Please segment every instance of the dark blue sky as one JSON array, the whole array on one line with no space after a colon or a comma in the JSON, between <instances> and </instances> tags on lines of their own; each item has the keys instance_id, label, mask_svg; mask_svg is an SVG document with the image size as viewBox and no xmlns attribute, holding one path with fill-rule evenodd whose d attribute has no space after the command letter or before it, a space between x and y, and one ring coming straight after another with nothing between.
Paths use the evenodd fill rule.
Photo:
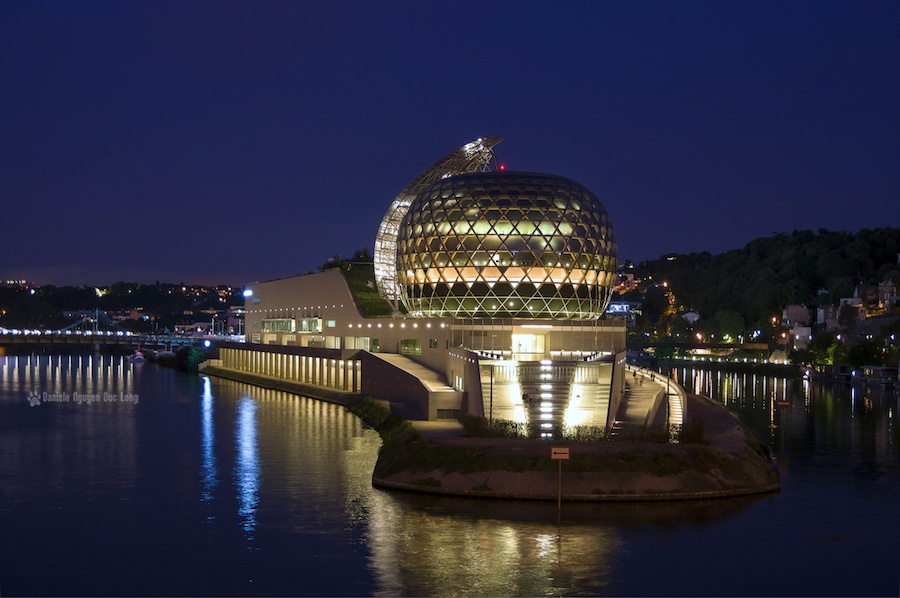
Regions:
<instances>
[{"instance_id":1,"label":"dark blue sky","mask_svg":"<svg viewBox=\"0 0 900 598\"><path fill-rule=\"evenodd\" d=\"M48 284L173 281L235 284L307 272L334 254L372 246L380 219L398 191L432 161L479 135L505 136L496 153L507 168L558 173L587 185L604 202L616 228L620 259L645 260L670 252L725 251L777 230L900 227L900 2L299 2L36 2L21 0L0 3L0 278L25 278Z\"/></svg>"}]
</instances>

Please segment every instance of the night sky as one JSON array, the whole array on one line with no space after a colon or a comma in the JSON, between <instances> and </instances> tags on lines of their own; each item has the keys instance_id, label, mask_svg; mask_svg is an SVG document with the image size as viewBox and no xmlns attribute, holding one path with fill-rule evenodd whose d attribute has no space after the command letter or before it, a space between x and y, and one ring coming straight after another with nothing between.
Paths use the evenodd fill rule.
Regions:
<instances>
[{"instance_id":1,"label":"night sky","mask_svg":"<svg viewBox=\"0 0 900 598\"><path fill-rule=\"evenodd\" d=\"M900 223L900 2L424 2L260 2L39 2L11 0L0 3L0 278L23 278L43 284L105 284L118 281L240 284L312 271L330 256L372 247L378 225L391 200L420 170L477 136L502 135L496 156L508 169L550 172L578 180L596 193L613 218L621 260L651 260L667 252L727 251L756 238L795 229L859 230Z\"/></svg>"}]
</instances>

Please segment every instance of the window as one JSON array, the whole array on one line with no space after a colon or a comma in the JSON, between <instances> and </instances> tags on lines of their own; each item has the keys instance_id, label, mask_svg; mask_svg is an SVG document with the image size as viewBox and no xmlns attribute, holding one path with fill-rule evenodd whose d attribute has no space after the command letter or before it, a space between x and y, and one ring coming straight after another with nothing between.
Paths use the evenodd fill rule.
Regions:
<instances>
[{"instance_id":1,"label":"window","mask_svg":"<svg viewBox=\"0 0 900 598\"><path fill-rule=\"evenodd\" d=\"M405 355L421 355L421 339L401 339L400 344L400 354Z\"/></svg>"},{"instance_id":2,"label":"window","mask_svg":"<svg viewBox=\"0 0 900 598\"><path fill-rule=\"evenodd\" d=\"M326 323L326 327L329 328L335 328L336 326L336 321L334 320L327 320Z\"/></svg>"},{"instance_id":3,"label":"window","mask_svg":"<svg viewBox=\"0 0 900 598\"><path fill-rule=\"evenodd\" d=\"M322 332L322 320L318 318L304 318L299 320L299 332Z\"/></svg>"},{"instance_id":4,"label":"window","mask_svg":"<svg viewBox=\"0 0 900 598\"><path fill-rule=\"evenodd\" d=\"M267 319L263 321L262 326L263 330L267 332L285 332L289 333L296 332L296 322L294 319L280 318L276 318L272 319Z\"/></svg>"},{"instance_id":5,"label":"window","mask_svg":"<svg viewBox=\"0 0 900 598\"><path fill-rule=\"evenodd\" d=\"M433 349L438 347L438 340L436 339L429 339L429 348L431 348Z\"/></svg>"}]
</instances>

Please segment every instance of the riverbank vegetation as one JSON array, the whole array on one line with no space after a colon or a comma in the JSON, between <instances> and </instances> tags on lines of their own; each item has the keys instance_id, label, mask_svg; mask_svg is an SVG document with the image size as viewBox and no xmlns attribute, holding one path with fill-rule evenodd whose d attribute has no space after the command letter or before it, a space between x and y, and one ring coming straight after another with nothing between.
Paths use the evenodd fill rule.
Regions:
<instances>
[{"instance_id":1,"label":"riverbank vegetation","mask_svg":"<svg viewBox=\"0 0 900 598\"><path fill-rule=\"evenodd\" d=\"M634 442L663 444L673 442L703 444L703 422L700 420L688 422L684 426L671 425L626 426L611 431L602 426L576 426L566 427L557 424L547 430L539 423L528 423L499 419L490 420L482 416L466 415L462 423L467 435L474 438L495 438L543 440L552 440L581 443L586 442Z\"/></svg>"},{"instance_id":2,"label":"riverbank vegetation","mask_svg":"<svg viewBox=\"0 0 900 598\"><path fill-rule=\"evenodd\" d=\"M402 472L426 474L439 471L445 475L451 473L555 471L558 465L548 457L550 442L508 437L484 436L440 441L418 433L410 422L392 412L386 404L367 397L349 403L348 409L377 431L383 440L375 470L375 477L386 478ZM759 471L768 470L768 460L764 449L756 443L748 443L745 459L738 459L703 443L703 422L697 419L681 430L683 442L675 444L657 439L647 443L646 437L623 438L616 443L604 438L583 435L572 450L572 457L566 464L566 470L574 473L647 474L659 477L679 475L688 472L722 475L738 479L746 476L748 469ZM439 486L439 479L424 477L419 480L421 486ZM471 418L468 428L485 430L483 423Z\"/></svg>"}]
</instances>

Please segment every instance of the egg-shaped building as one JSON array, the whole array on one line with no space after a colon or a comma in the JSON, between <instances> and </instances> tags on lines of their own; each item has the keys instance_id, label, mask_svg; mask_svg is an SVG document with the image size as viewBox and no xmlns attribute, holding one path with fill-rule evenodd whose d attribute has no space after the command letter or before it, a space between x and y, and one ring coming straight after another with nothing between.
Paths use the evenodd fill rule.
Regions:
<instances>
[{"instance_id":1,"label":"egg-shaped building","mask_svg":"<svg viewBox=\"0 0 900 598\"><path fill-rule=\"evenodd\" d=\"M530 172L496 171L447 177L428 186L413 201L399 229L397 240L397 279L400 283L400 297L411 316L493 317L591 319L601 317L609 301L617 268L615 234L607 211L598 198L582 184L560 176Z\"/></svg>"}]
</instances>

